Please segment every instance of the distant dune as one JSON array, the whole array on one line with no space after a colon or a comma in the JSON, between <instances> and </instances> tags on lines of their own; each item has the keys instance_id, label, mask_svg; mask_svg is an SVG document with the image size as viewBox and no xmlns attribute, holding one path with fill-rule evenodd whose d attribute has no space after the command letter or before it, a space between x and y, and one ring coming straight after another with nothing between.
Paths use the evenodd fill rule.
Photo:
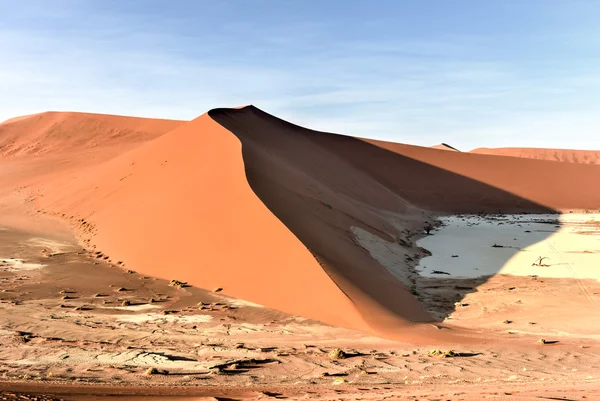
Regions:
<instances>
[{"instance_id":1,"label":"distant dune","mask_svg":"<svg viewBox=\"0 0 600 401\"><path fill-rule=\"evenodd\" d=\"M598 208L600 197L600 190L595 190L593 182L599 178L600 167L595 165L556 163L550 161L519 158L509 158L463 152L438 152L429 148L365 139L369 143L410 159L414 165L418 160L427 166L424 171L432 170L436 167L453 174L450 181L442 174L424 176L412 174L397 178L398 181L405 180L399 188L407 199L428 209L446 212L474 212L478 207L482 210L494 210L504 212L541 211L540 206L553 210L587 209L594 210ZM407 168L410 164L405 162L405 171L414 171ZM413 185L407 186L406 181L410 181ZM484 183L489 187L481 187Z\"/></svg>"},{"instance_id":2,"label":"distant dune","mask_svg":"<svg viewBox=\"0 0 600 401\"><path fill-rule=\"evenodd\" d=\"M443 143L437 145L431 146L431 148L436 149L444 150L453 151L459 152L459 150L447 144Z\"/></svg>"},{"instance_id":3,"label":"distant dune","mask_svg":"<svg viewBox=\"0 0 600 401\"><path fill-rule=\"evenodd\" d=\"M450 151L328 134L296 126L248 105L238 109L215 109L189 122L71 113L44 113L0 126L0 201L12 202L20 196L39 210L68 220L86 245L140 273L185 281L204 289L222 288L224 293L276 309L332 324L395 337L406 336L406 324L433 321L411 292L411 274L406 261L423 254L414 243L434 212L551 212L567 209L595 209L600 203L600 166L500 157ZM367 244L382 245L394 259L394 275ZM107 157L89 157L90 152L107 152Z\"/></svg>"},{"instance_id":4,"label":"distant dune","mask_svg":"<svg viewBox=\"0 0 600 401\"><path fill-rule=\"evenodd\" d=\"M596 164L600 164L600 151L587 150L554 149L536 148L478 148L469 152L472 153L516 157L543 160L547 160L571 163Z\"/></svg>"},{"instance_id":5,"label":"distant dune","mask_svg":"<svg viewBox=\"0 0 600 401\"><path fill-rule=\"evenodd\" d=\"M11 118L4 121L0 122L0 125L9 123L16 122L22 120L38 115L40 113L33 113L35 114L24 115Z\"/></svg>"},{"instance_id":6,"label":"distant dune","mask_svg":"<svg viewBox=\"0 0 600 401\"><path fill-rule=\"evenodd\" d=\"M129 148L133 145L155 138L165 132L169 131L182 124L183 121L151 119L98 114L67 112L47 112L10 119L0 124L0 153L3 157L31 155L39 156L50 154L75 152L84 150L88 151L113 146Z\"/></svg>"}]
</instances>

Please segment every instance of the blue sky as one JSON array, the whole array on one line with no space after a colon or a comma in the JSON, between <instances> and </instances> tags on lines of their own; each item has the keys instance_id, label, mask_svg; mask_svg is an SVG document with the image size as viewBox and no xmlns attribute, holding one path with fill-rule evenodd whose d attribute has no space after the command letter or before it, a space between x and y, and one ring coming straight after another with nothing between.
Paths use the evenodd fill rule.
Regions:
<instances>
[{"instance_id":1,"label":"blue sky","mask_svg":"<svg viewBox=\"0 0 600 401\"><path fill-rule=\"evenodd\" d=\"M52 0L0 0L0 120L51 109L185 119L192 119L212 108L251 104L296 123L321 130L422 145L446 142L463 150L484 146L526 146L600 149L600 0L505 0L499 1L393 0L353 1L327 0L160 0Z\"/></svg>"}]
</instances>

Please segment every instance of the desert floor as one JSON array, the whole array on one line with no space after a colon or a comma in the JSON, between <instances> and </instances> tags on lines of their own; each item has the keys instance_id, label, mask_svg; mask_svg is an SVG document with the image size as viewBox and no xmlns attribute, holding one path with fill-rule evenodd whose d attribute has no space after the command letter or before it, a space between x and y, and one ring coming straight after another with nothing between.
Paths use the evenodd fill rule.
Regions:
<instances>
[{"instance_id":1,"label":"desert floor","mask_svg":"<svg viewBox=\"0 0 600 401\"><path fill-rule=\"evenodd\" d=\"M103 255L84 250L63 226L53 236L41 235L38 230L11 225L0 228L0 399L69 400L122 399L150 400L201 399L243 400L254 399L386 400L565 400L600 399L600 320L594 318L600 297L600 283L593 279L544 277L543 273L531 276L457 277L449 275L422 275L415 290L430 312L440 320L440 330L455 329L466 338L461 344L411 344L382 339L296 317L194 287L170 285L168 281L142 275L108 263ZM422 241L435 241L459 219L454 219ZM437 348L456 351L457 357L444 358L427 354ZM328 355L337 347L345 352L346 358L333 359ZM432 270L434 258L424 258L420 263ZM480 218L482 226L491 220Z\"/></svg>"}]
</instances>

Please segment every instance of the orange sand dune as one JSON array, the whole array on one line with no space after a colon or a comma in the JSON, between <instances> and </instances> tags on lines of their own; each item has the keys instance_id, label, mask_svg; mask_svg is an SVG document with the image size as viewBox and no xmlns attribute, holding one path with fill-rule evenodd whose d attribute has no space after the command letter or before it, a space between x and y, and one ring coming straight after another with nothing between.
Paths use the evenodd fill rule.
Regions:
<instances>
[{"instance_id":1,"label":"orange sand dune","mask_svg":"<svg viewBox=\"0 0 600 401\"><path fill-rule=\"evenodd\" d=\"M470 153L527 158L531 159L556 161L572 163L595 164L600 164L600 151L588 150L554 149L538 148L478 148L470 151Z\"/></svg>"},{"instance_id":2,"label":"orange sand dune","mask_svg":"<svg viewBox=\"0 0 600 401\"><path fill-rule=\"evenodd\" d=\"M442 143L437 145L431 146L431 148L436 149L452 151L459 152L459 150L445 143Z\"/></svg>"},{"instance_id":3,"label":"orange sand dune","mask_svg":"<svg viewBox=\"0 0 600 401\"><path fill-rule=\"evenodd\" d=\"M113 126L95 115L76 115L55 126L55 120L39 125L37 131L21 138L13 127L64 114L48 113L0 126L0 141L18 137L17 160L7 156L1 161L0 178L9 170L12 180L0 181L0 207L4 187L26 183L38 208L70 219L86 243L133 270L164 278L182 280L203 288L222 287L224 293L277 309L333 324L396 337L405 335L406 323L433 321L410 291L411 275L405 259L421 255L412 242L431 216L429 212L529 211L550 212L561 209L593 209L600 203L600 190L594 185L600 177L600 166L562 163L471 154L362 139L313 131L286 122L251 106L235 109L216 109L188 123L103 116L130 129L111 136ZM357 239L357 233L372 241L396 246L393 256L400 262L400 278L395 278ZM88 151L118 149L120 155L109 158L87 158Z\"/></svg>"},{"instance_id":4,"label":"orange sand dune","mask_svg":"<svg viewBox=\"0 0 600 401\"><path fill-rule=\"evenodd\" d=\"M240 142L237 138L212 120L208 115L204 115L130 152L93 168L82 176L46 186L40 204L49 209L80 216L94 225L92 243L116 261L123 260L128 268L163 278L183 280L191 284L210 289L222 287L225 293L284 311L317 319L337 325L367 330L362 318L350 301L329 278L311 254L253 193L246 180Z\"/></svg>"},{"instance_id":5,"label":"orange sand dune","mask_svg":"<svg viewBox=\"0 0 600 401\"><path fill-rule=\"evenodd\" d=\"M14 192L15 188L30 188L34 190L34 185L45 182L56 182L61 177L68 179L78 175L91 166L98 164L134 148L169 131L185 122L178 121L71 112L47 112L10 119L0 124L0 213L7 208L12 209L2 196L11 193L11 200L23 196L23 191ZM6 215L3 221L6 225Z\"/></svg>"},{"instance_id":6,"label":"orange sand dune","mask_svg":"<svg viewBox=\"0 0 600 401\"><path fill-rule=\"evenodd\" d=\"M83 150L89 151L114 146L119 146L121 151L134 145L154 138L181 125L183 121L151 119L109 115L69 112L47 112L10 119L0 124L0 157L35 155L38 156L56 153L71 153Z\"/></svg>"}]
</instances>

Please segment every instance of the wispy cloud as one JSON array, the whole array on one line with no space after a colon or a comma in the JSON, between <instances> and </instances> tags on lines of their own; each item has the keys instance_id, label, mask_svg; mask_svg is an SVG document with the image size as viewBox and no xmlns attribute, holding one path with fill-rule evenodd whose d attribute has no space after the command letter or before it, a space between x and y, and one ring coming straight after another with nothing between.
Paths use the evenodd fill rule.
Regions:
<instances>
[{"instance_id":1,"label":"wispy cloud","mask_svg":"<svg viewBox=\"0 0 600 401\"><path fill-rule=\"evenodd\" d=\"M5 17L0 17L0 40L3 61L0 65L0 119L47 110L72 110L171 118L191 119L213 107L232 106L253 103L267 111L315 129L424 145L446 142L463 149L485 146L543 146L600 148L600 115L596 111L600 105L599 59L579 56L566 67L557 62L544 64L544 52L533 58L511 48L516 42L501 43L505 38L496 32L448 34L377 36L338 40L327 20L292 18L274 25L232 14L232 2L224 2L198 16L199 9L161 13L162 9L119 9L116 2L106 2L114 8L98 9L96 2L61 1L47 14L45 3L26 2L20 7L2 5ZM536 42L534 33L523 39L528 43ZM378 26L367 21L366 25L375 30ZM540 43L549 40L541 32Z\"/></svg>"}]
</instances>

